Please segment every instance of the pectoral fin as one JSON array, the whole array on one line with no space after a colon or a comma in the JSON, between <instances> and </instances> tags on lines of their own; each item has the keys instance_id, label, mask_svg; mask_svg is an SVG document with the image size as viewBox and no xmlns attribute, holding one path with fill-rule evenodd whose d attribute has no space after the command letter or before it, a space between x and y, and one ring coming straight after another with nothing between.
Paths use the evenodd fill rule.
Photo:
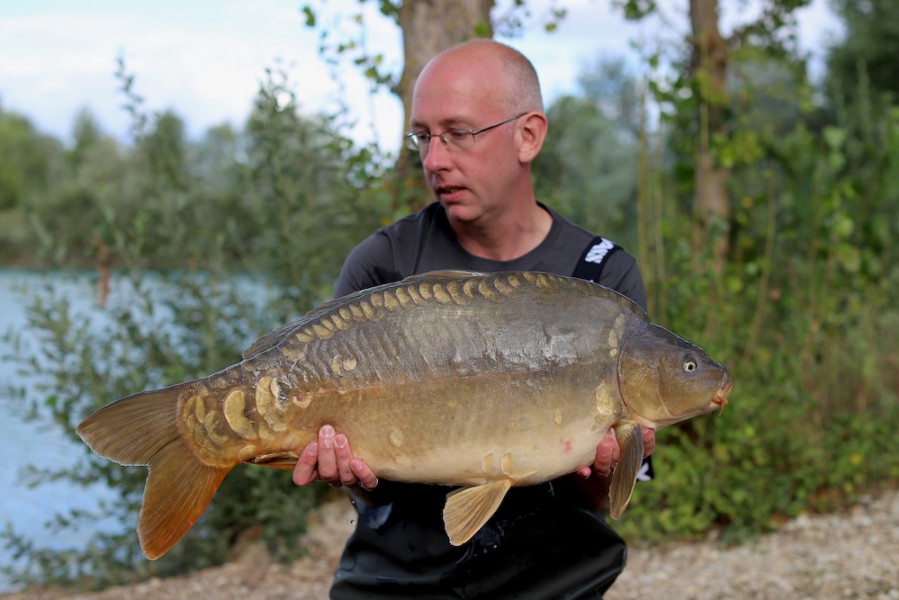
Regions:
<instances>
[{"instance_id":1,"label":"pectoral fin","mask_svg":"<svg viewBox=\"0 0 899 600\"><path fill-rule=\"evenodd\" d=\"M451 544L459 547L477 533L496 511L513 483L509 479L491 481L478 486L462 488L448 494L444 512L445 527Z\"/></svg>"},{"instance_id":2,"label":"pectoral fin","mask_svg":"<svg viewBox=\"0 0 899 600\"><path fill-rule=\"evenodd\" d=\"M619 461L614 471L610 488L610 516L615 519L619 518L626 508L630 500L643 459L644 450L641 425L632 421L626 421L615 428L616 434L621 451Z\"/></svg>"},{"instance_id":3,"label":"pectoral fin","mask_svg":"<svg viewBox=\"0 0 899 600\"><path fill-rule=\"evenodd\" d=\"M284 470L293 470L298 460L298 453L291 451L284 451L275 453L267 454L254 457L248 461L257 465Z\"/></svg>"}]
</instances>

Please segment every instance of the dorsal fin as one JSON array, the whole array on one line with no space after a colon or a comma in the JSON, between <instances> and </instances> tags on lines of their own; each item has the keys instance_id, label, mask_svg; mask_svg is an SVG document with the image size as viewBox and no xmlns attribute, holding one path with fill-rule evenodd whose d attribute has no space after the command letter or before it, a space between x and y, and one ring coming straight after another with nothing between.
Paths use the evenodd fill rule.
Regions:
<instances>
[{"instance_id":1,"label":"dorsal fin","mask_svg":"<svg viewBox=\"0 0 899 600\"><path fill-rule=\"evenodd\" d=\"M292 322L259 337L249 346L242 352L242 357L246 359L265 351L271 349L287 337L301 324L305 324L304 318Z\"/></svg>"},{"instance_id":2,"label":"dorsal fin","mask_svg":"<svg viewBox=\"0 0 899 600\"><path fill-rule=\"evenodd\" d=\"M243 351L242 356L246 359L273 348L326 313L330 312L337 307L351 303L358 298L386 288L393 287L418 280L429 279L455 278L486 275L485 273L461 270L441 270L421 274L411 275L398 282L389 283L359 291L327 301L315 307L301 317L259 337Z\"/></svg>"},{"instance_id":3,"label":"dorsal fin","mask_svg":"<svg viewBox=\"0 0 899 600\"><path fill-rule=\"evenodd\" d=\"M439 270L408 276L401 281L408 282L423 279L448 278L456 278L478 276L483 276L487 275L486 273L466 270Z\"/></svg>"},{"instance_id":4,"label":"dorsal fin","mask_svg":"<svg viewBox=\"0 0 899 600\"><path fill-rule=\"evenodd\" d=\"M243 358L245 359L275 347L283 340L309 325L323 315L342 305L352 303L355 299L392 284L388 284L355 292L326 301L311 309L301 317L270 332L261 336L243 351Z\"/></svg>"}]
</instances>

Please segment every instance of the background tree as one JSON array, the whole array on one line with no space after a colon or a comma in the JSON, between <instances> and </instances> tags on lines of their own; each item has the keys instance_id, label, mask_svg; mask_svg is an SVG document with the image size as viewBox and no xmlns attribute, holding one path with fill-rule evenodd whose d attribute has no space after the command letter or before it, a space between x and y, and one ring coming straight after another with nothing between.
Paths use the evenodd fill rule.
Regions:
<instances>
[{"instance_id":1,"label":"background tree","mask_svg":"<svg viewBox=\"0 0 899 600\"><path fill-rule=\"evenodd\" d=\"M637 112L639 105L637 79L628 71L622 59L601 58L578 75L578 92L559 98L546 108L552 131L534 165L536 196L590 231L599 231L628 248L636 248L636 230L632 225L636 220L637 167L639 123Z\"/></svg>"},{"instance_id":2,"label":"background tree","mask_svg":"<svg viewBox=\"0 0 899 600\"><path fill-rule=\"evenodd\" d=\"M869 0L862 2L847 0L833 0L831 5L841 18L845 28L843 38L829 49L827 59L828 75L834 84L829 88L838 94L854 96L860 91L856 84L860 77L865 77L873 90L888 94L894 103L899 97L899 66L895 58L899 53L899 4L890 0Z\"/></svg>"},{"instance_id":3,"label":"background tree","mask_svg":"<svg viewBox=\"0 0 899 600\"><path fill-rule=\"evenodd\" d=\"M27 248L29 215L41 198L63 178L65 169L64 148L60 142L40 133L26 117L16 113L5 111L0 105L0 255L10 262L31 260Z\"/></svg>"},{"instance_id":4,"label":"background tree","mask_svg":"<svg viewBox=\"0 0 899 600\"><path fill-rule=\"evenodd\" d=\"M728 84L734 53L746 48L765 51L775 55L783 55L795 46L795 10L807 4L809 0L764 0L758 17L735 26L728 36L721 31L718 0L690 0L687 8L691 32L686 38L688 49L686 59L674 57L674 72L682 75L673 82L679 93L688 91L692 95L693 117L681 114L682 123L689 125L693 133L692 170L693 174L692 197L693 257L698 266L708 257L708 266L719 275L723 272L730 250L730 235L732 208L728 184L729 170L721 160L721 154L730 142L733 130ZM622 8L629 19L643 19L660 10L655 2L640 0L617 1ZM664 94L671 101L675 96Z\"/></svg>"}]
</instances>

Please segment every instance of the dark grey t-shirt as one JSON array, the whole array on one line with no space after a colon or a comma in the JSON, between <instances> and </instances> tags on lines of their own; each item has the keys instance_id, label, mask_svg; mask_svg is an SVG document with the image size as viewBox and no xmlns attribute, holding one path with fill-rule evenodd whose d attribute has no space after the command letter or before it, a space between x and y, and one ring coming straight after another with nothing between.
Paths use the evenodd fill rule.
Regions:
<instances>
[{"instance_id":1,"label":"dark grey t-shirt","mask_svg":"<svg viewBox=\"0 0 899 600\"><path fill-rule=\"evenodd\" d=\"M400 280L411 275L438 270L467 270L488 272L507 271L537 271L571 276L581 256L595 235L575 225L548 207L544 207L552 216L553 222L547 237L531 252L511 261L496 261L475 256L466 251L455 238L443 208L437 203L433 203L419 212L378 230L362 242L351 252L342 269L335 288L335 296L342 296L355 291ZM619 251L609 256L602 272L600 283L627 296L646 309L646 296L642 278L634 258L625 252Z\"/></svg>"},{"instance_id":2,"label":"dark grey t-shirt","mask_svg":"<svg viewBox=\"0 0 899 600\"><path fill-rule=\"evenodd\" d=\"M604 521L603 516L593 510L570 476L547 483L510 490L494 517L467 543L459 547L450 546L443 526L442 511L448 487L381 481L373 493L352 495L358 514L356 529L348 541L337 570L331 592L331 599L354 600L365 598L476 598L599 599L623 569L626 555L625 543ZM530 253L512 261L494 261L470 255L456 240L442 207L436 202L417 213L376 231L352 251L341 270L334 294L338 296L434 270L510 271L515 270L541 271L570 276L594 236L547 207L554 221L546 239ZM607 256L599 282L622 293L645 308L646 301L643 283L635 259L622 250Z\"/></svg>"}]
</instances>

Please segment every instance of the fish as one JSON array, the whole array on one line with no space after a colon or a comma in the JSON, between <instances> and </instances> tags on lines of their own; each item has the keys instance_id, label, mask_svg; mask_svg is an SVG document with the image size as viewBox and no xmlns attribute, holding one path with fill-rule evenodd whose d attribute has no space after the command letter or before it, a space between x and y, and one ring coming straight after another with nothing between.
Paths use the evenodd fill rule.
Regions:
<instances>
[{"instance_id":1,"label":"fish","mask_svg":"<svg viewBox=\"0 0 899 600\"><path fill-rule=\"evenodd\" d=\"M418 275L331 300L251 343L239 362L206 377L124 397L94 412L77 427L78 436L98 455L124 465L149 467L137 529L141 549L148 559L157 559L175 545L200 518L227 474L240 463L292 470L301 451L326 423L347 436L355 453L382 479L449 486L443 517L450 543L462 546L490 519L511 487L541 484L593 463L597 445L613 427L622 451L610 484L610 515L617 519L629 504L644 452L641 427L657 429L724 408L733 385L729 372L697 346L650 321L645 311L625 296L590 281L537 272L484 273L449 271Z\"/></svg>"}]
</instances>

